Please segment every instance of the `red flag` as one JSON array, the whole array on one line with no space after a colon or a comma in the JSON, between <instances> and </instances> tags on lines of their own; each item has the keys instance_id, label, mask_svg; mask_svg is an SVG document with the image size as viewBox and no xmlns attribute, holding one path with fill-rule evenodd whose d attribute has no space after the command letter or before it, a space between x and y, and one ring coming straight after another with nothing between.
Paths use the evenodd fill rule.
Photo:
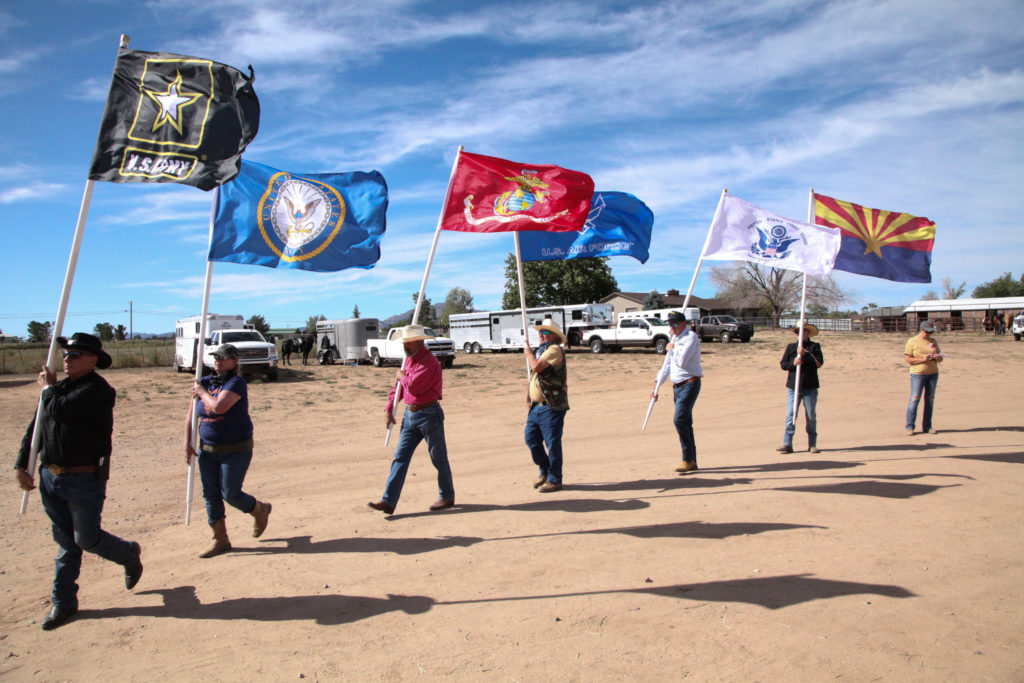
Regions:
<instances>
[{"instance_id":1,"label":"red flag","mask_svg":"<svg viewBox=\"0 0 1024 683\"><path fill-rule=\"evenodd\" d=\"M530 165L482 155L460 152L441 226L445 230L472 232L543 231L556 232L578 231L583 227L591 207L594 184L590 175L548 164Z\"/></svg>"}]
</instances>

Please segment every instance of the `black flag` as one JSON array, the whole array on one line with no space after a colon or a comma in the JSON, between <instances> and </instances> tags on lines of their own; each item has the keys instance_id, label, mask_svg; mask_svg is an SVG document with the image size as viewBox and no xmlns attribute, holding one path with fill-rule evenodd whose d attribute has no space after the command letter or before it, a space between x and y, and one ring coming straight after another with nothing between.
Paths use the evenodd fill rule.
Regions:
<instances>
[{"instance_id":1,"label":"black flag","mask_svg":"<svg viewBox=\"0 0 1024 683\"><path fill-rule=\"evenodd\" d=\"M210 60L167 53L144 52L120 48L116 63L89 177L93 180L116 182L173 182L187 184L208 190L232 179L238 174L241 155L258 131L260 110L251 75L247 76L236 69Z\"/></svg>"}]
</instances>

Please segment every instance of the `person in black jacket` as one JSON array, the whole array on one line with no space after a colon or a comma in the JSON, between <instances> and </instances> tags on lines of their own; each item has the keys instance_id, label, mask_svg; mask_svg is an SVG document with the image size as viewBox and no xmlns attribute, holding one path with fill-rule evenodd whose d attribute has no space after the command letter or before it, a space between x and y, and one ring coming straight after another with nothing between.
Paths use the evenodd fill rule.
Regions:
<instances>
[{"instance_id":1,"label":"person in black jacket","mask_svg":"<svg viewBox=\"0 0 1024 683\"><path fill-rule=\"evenodd\" d=\"M800 368L799 400L803 403L806 418L809 452L814 453L820 452L816 445L817 440L816 423L816 406L819 383L817 370L822 366L824 361L820 344L809 340L818 334L817 326L804 322L801 342L793 342L788 345L780 362L781 369L788 372L787 383L787 413L783 441L783 445L775 449L781 453L792 453L795 428L794 394L797 368ZM799 327L793 329L794 333L799 333Z\"/></svg>"},{"instance_id":2,"label":"person in black jacket","mask_svg":"<svg viewBox=\"0 0 1024 683\"><path fill-rule=\"evenodd\" d=\"M77 585L84 550L123 566L126 589L134 588L142 574L141 549L138 543L124 540L101 529L101 518L109 469L115 390L94 370L110 367L111 359L96 336L77 332L70 340L59 336L57 341L63 348L63 369L68 377L57 382L56 372L44 365L36 381L42 386L39 462L41 504L51 521L52 535L59 548L56 559L50 611L42 620L42 630L51 630L68 621L78 610ZM27 491L35 489L34 476L27 470L35 421L33 418L23 439L15 468L17 481L22 489Z\"/></svg>"}]
</instances>

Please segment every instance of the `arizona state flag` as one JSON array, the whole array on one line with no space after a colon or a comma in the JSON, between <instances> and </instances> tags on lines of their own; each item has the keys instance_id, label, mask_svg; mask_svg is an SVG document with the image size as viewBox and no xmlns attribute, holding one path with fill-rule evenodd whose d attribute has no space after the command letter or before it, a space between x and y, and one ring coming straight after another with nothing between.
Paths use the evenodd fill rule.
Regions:
<instances>
[{"instance_id":1,"label":"arizona state flag","mask_svg":"<svg viewBox=\"0 0 1024 683\"><path fill-rule=\"evenodd\" d=\"M259 130L260 104L252 86L252 72L248 77L236 69L210 60L167 53L144 52L121 48L118 53L89 179L116 182L173 182L187 184L208 190L238 175L241 154Z\"/></svg>"},{"instance_id":2,"label":"arizona state flag","mask_svg":"<svg viewBox=\"0 0 1024 683\"><path fill-rule=\"evenodd\" d=\"M931 283L930 264L936 228L935 223L928 219L907 214L869 208L815 193L814 198L815 224L839 228L841 232L841 247L833 269L900 282Z\"/></svg>"},{"instance_id":3,"label":"arizona state flag","mask_svg":"<svg viewBox=\"0 0 1024 683\"><path fill-rule=\"evenodd\" d=\"M545 231L580 231L590 211L594 185L592 178L587 174L548 164L525 164L489 156L460 152L451 183L449 199L444 211L441 227L446 230L472 232Z\"/></svg>"}]
</instances>

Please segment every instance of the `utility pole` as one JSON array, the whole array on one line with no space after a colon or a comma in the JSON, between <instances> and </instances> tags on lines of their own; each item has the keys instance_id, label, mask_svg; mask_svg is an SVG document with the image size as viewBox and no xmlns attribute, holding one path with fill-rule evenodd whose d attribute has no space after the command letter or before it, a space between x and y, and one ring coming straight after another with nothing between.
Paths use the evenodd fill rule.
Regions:
<instances>
[{"instance_id":1,"label":"utility pole","mask_svg":"<svg viewBox=\"0 0 1024 683\"><path fill-rule=\"evenodd\" d=\"M129 302L130 306L129 311L130 315L129 328L129 339L134 339L133 330L133 302L131 301Z\"/></svg>"}]
</instances>

